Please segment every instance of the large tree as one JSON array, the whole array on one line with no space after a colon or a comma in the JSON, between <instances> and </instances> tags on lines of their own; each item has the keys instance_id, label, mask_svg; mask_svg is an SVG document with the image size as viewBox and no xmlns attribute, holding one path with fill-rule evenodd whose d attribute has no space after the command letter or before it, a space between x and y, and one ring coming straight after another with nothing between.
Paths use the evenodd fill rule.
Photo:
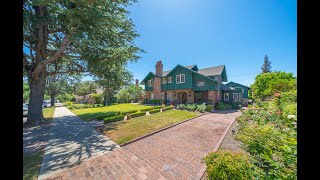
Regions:
<instances>
[{"instance_id":1,"label":"large tree","mask_svg":"<svg viewBox=\"0 0 320 180\"><path fill-rule=\"evenodd\" d=\"M252 94L254 99L259 98L264 99L267 97L272 97L275 93L279 93L291 91L291 90L296 89L296 79L293 75L292 73L289 73L278 71L275 72L267 73L257 75L255 79L255 81L251 86L252 90Z\"/></svg>"},{"instance_id":2,"label":"large tree","mask_svg":"<svg viewBox=\"0 0 320 180\"><path fill-rule=\"evenodd\" d=\"M99 85L103 88L103 92L104 104L110 105L114 96L119 90L125 86L129 85L133 79L133 77L132 73L128 71L125 64L113 65L109 65L104 63L99 66L100 68L93 73L94 74L94 78Z\"/></svg>"},{"instance_id":3,"label":"large tree","mask_svg":"<svg viewBox=\"0 0 320 180\"><path fill-rule=\"evenodd\" d=\"M264 63L262 67L261 66L262 73L267 73L271 72L271 61L269 61L269 58L266 54L264 58Z\"/></svg>"},{"instance_id":4,"label":"large tree","mask_svg":"<svg viewBox=\"0 0 320 180\"><path fill-rule=\"evenodd\" d=\"M29 108L27 124L37 124L43 120L42 108L46 79L49 74L47 70L48 65L56 63L66 63L70 65L63 71L53 73L87 72L93 69L87 67L103 61L108 61L109 64L122 63L131 60L136 60L139 58L136 54L142 51L134 44L134 40L138 35L134 28L132 20L128 18L129 13L126 9L134 0L111 1L109 0L23 0L23 40L24 50L23 63L24 71L27 75L30 88L30 97Z\"/></svg>"}]
</instances>

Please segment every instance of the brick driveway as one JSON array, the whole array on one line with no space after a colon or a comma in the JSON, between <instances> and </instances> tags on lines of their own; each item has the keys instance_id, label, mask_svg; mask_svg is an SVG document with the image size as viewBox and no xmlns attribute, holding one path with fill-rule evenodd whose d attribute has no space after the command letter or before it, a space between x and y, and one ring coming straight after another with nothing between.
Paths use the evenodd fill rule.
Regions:
<instances>
[{"instance_id":1,"label":"brick driveway","mask_svg":"<svg viewBox=\"0 0 320 180\"><path fill-rule=\"evenodd\" d=\"M204 172L206 167L202 160L206 153L218 148L224 135L228 128L233 122L235 118L242 114L238 110L237 112L219 113L211 113L194 119L168 129L127 145L100 156L89 159L78 165L58 173L53 176L49 177L49 179L127 179L200 179Z\"/></svg>"}]
</instances>

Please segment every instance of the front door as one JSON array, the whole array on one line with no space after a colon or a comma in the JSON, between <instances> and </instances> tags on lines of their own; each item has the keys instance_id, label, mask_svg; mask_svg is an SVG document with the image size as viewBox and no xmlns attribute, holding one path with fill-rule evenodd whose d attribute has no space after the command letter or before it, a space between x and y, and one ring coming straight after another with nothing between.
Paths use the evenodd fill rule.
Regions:
<instances>
[{"instance_id":1,"label":"front door","mask_svg":"<svg viewBox=\"0 0 320 180\"><path fill-rule=\"evenodd\" d=\"M182 95L182 102L184 105L187 101L187 93L184 92Z\"/></svg>"}]
</instances>

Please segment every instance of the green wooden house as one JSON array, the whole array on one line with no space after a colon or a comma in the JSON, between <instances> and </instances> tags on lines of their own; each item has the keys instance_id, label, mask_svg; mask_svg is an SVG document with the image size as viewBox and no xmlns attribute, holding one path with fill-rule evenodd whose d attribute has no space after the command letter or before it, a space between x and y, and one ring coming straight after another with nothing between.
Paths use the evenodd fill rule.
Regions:
<instances>
[{"instance_id":1,"label":"green wooden house","mask_svg":"<svg viewBox=\"0 0 320 180\"><path fill-rule=\"evenodd\" d=\"M238 104L242 102L244 97L247 97L247 94L243 96L243 93L247 93L247 89L244 88L243 85L234 87L233 84L229 84L224 85L223 83L228 81L225 65L211 67L200 69L195 65L185 66L179 65L175 66L172 70L163 71L163 66L162 61L158 61L156 65L156 72L149 72L146 77L142 80L140 84L145 85L145 100L148 102L153 99L162 100L168 103L174 103L178 104L183 103L206 103L215 105L219 101L223 100L224 94L222 93L237 93L241 98L234 99ZM226 103L234 104L235 102L227 100ZM242 89L246 89L243 92Z\"/></svg>"}]
</instances>

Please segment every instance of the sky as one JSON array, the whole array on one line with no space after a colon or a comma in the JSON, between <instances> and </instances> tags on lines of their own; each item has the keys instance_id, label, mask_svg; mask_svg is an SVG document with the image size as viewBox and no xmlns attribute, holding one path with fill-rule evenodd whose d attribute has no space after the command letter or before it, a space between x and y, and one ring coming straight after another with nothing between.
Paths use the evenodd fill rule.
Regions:
<instances>
[{"instance_id":1,"label":"sky","mask_svg":"<svg viewBox=\"0 0 320 180\"><path fill-rule=\"evenodd\" d=\"M164 70L169 70L174 68L178 64L185 66L196 64L199 69L209 67L221 65L225 65L228 77L228 81L236 82L248 86L253 83L256 75L260 73L265 54L267 54L271 62L272 70L291 72L296 76L297 68L297 2L294 0L151 0L139 0L139 2L132 5L127 9L131 12L130 17L133 21L140 36L135 42L137 46L147 52L139 55L143 58L135 62L128 63L128 68L133 74L135 79L139 79L140 82L150 71L155 72L155 65L158 60L162 60Z\"/></svg>"}]
</instances>

